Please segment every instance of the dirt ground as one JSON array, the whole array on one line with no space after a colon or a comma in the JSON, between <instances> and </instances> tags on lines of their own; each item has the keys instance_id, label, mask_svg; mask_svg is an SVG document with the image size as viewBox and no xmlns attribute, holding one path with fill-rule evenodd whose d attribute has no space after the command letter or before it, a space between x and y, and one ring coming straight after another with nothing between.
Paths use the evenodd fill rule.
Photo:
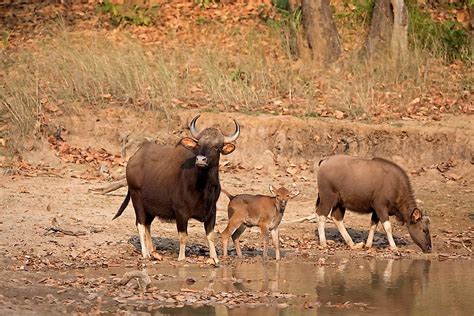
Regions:
<instances>
[{"instance_id":1,"label":"dirt ground","mask_svg":"<svg viewBox=\"0 0 474 316\"><path fill-rule=\"evenodd\" d=\"M94 278L94 284L87 283L83 276L88 268L121 269L113 277L120 278L125 269L136 269L156 264L162 266L191 265L206 271L211 268L206 263L208 256L203 225L195 220L190 222L186 263L177 263L178 241L175 224L156 220L152 226L153 240L158 252L163 255L163 262L146 262L141 259L133 209L131 204L118 220L111 220L125 196L124 188L105 195L94 193L91 189L109 185L104 179L83 176L89 169L96 170L97 166L74 164L61 162L51 149L45 144L23 155L33 165L42 166L35 171L5 169L0 184L0 237L1 268L0 277L0 309L11 312L44 311L62 311L55 304L62 302L66 311L81 311L86 312L107 310L107 304L101 301L98 292L86 292L86 288L102 288L106 296L113 296L117 288L103 278ZM258 120L268 121L268 130L272 129L272 121L287 120L279 117L264 118L240 116L243 128L235 159L224 159L220 176L222 187L232 193L268 193L268 183L300 189L301 194L288 204L280 231L283 262L302 259L321 260L332 257L397 259L408 258L421 258L433 260L471 260L474 231L474 183L472 158L467 157L473 148L458 150L454 143L448 146L456 154L435 164L423 158L431 153L414 153L404 166L409 171L417 200L422 209L430 215L434 251L430 254L423 254L412 241L405 227L393 220L395 241L399 247L399 252L388 251L385 235L379 226L372 249L349 250L332 223L327 223L328 249L318 247L317 226L314 221L294 222L313 214L317 190L315 162L305 150L309 146L302 141L302 153L283 148L276 150L284 141L273 141L280 136L273 133L269 138L263 130L261 138L266 140L267 148L252 149L251 137L244 134L267 125ZM459 130L446 121L443 128L402 126L405 132L427 136L430 128L445 138L447 143L469 141L472 130L467 120L464 129ZM242 246L246 262L260 262L262 244L258 230L246 230L242 238ZM347 212L345 222L355 242L365 241L371 217ZM101 134L90 134L89 142L97 147L106 146L114 153L120 149L120 141L106 140L103 135L110 131L104 128ZM226 227L228 199L222 194L218 202L216 231L220 232ZM320 129L311 132L329 140L340 139L337 130L361 128L330 121L334 134L327 136ZM81 128L87 131L87 123L79 125L71 123L67 126L69 131L68 142L79 147L87 143L87 137L75 142L75 133ZM259 162L252 152L261 150L273 152L273 163ZM286 141L290 140L294 133L304 133L299 127L300 121L290 120ZM221 262L221 266L234 266L238 261L232 246L230 258ZM399 148L400 156L406 151L423 149L408 146ZM123 164L108 172L113 175L123 173ZM173 141L177 133L160 130L167 137ZM394 126L377 126L376 130L381 131ZM218 237L218 255L222 253L221 242ZM316 120L310 124L323 125L327 123ZM206 114L209 119L218 117L218 114ZM109 119L110 129L118 127ZM458 133L455 139L449 140L451 133ZM395 136L388 138L392 144L397 141ZM269 261L274 261L272 246ZM298 156L306 157L300 161L293 160ZM178 135L187 133L176 128ZM389 147L389 143L383 145L381 151ZM238 161L247 155L249 160ZM69 281L68 290L62 290ZM98 144L96 139L102 140L103 144ZM143 133L132 132L141 137ZM72 280L65 276L76 276ZM327 148L334 149L328 142ZM79 292L84 299L78 299ZM424 130L424 135L417 128Z\"/></svg>"}]
</instances>

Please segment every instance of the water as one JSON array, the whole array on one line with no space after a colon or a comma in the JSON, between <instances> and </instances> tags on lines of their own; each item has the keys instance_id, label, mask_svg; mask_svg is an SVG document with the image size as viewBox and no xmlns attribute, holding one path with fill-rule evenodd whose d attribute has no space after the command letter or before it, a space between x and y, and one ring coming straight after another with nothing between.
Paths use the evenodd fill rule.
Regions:
<instances>
[{"instance_id":1,"label":"water","mask_svg":"<svg viewBox=\"0 0 474 316\"><path fill-rule=\"evenodd\" d=\"M178 289L183 288L199 289L212 287L213 291L242 291L255 292L262 291L291 293L297 295L286 302L291 306L282 309L276 306L227 308L223 306L194 308L188 307L177 309L168 308L148 309L153 314L186 315L190 313L200 315L315 315L369 315L474 315L474 264L470 261L455 261L403 260L347 259L342 258L328 260L323 264L316 262L291 262L245 263L239 264L235 267L225 266L215 269L205 270L203 276L203 269L195 266L160 269L162 273L171 273L175 270L176 277L172 280L161 282L160 288ZM189 277L199 280L191 286L182 284ZM304 308L305 301L314 307Z\"/></svg>"},{"instance_id":2,"label":"water","mask_svg":"<svg viewBox=\"0 0 474 316\"><path fill-rule=\"evenodd\" d=\"M450 315L474 315L474 265L472 260L454 261L443 261L418 259L386 260L371 258L350 258L333 257L325 259L302 259L278 262L273 260L263 263L256 258L254 262L227 262L216 268L205 265L171 262L161 262L149 265L146 272L152 277L152 283L145 296L128 287L116 287L113 280L134 268L118 267L36 272L22 271L0 273L0 314L23 313L30 310L40 314L83 312L97 312L114 313L126 311L150 315ZM178 301L166 302L170 296L163 298L164 293L175 293L184 297L191 293L199 298L194 301L186 299L181 308L174 307ZM211 296L216 296L212 306L202 306ZM49 302L48 296L56 301ZM226 305L223 301L230 296ZM214 293L226 294L220 297ZM192 305L184 305L192 301Z\"/></svg>"}]
</instances>

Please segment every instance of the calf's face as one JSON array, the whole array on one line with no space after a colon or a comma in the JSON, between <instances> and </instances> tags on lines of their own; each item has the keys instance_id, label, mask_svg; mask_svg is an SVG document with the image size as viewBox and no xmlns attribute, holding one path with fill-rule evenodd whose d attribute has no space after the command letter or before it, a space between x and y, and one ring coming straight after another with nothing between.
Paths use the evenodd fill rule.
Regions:
<instances>
[{"instance_id":1,"label":"calf's face","mask_svg":"<svg viewBox=\"0 0 474 316\"><path fill-rule=\"evenodd\" d=\"M429 227L430 221L428 217L423 215L419 209L415 208L412 213L410 222L408 225L408 230L411 237L416 244L421 248L423 252L431 252L432 249L431 238Z\"/></svg>"},{"instance_id":2,"label":"calf's face","mask_svg":"<svg viewBox=\"0 0 474 316\"><path fill-rule=\"evenodd\" d=\"M295 197L299 194L299 190L290 191L283 187L278 188L280 189L275 190L275 189L270 183L269 188L269 189L272 195L276 198L276 202L280 209L285 209L286 206L288 201L289 200Z\"/></svg>"}]
</instances>

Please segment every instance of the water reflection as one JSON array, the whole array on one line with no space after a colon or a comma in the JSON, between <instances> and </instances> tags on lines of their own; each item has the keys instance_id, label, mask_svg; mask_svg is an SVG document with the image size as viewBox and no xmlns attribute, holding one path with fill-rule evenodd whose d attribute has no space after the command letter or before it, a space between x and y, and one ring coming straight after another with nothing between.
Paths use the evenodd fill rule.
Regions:
<instances>
[{"instance_id":1,"label":"water reflection","mask_svg":"<svg viewBox=\"0 0 474 316\"><path fill-rule=\"evenodd\" d=\"M264 306L266 307L238 307L229 309L222 305L220 306L185 307L181 308L161 308L152 312L152 315L173 315L180 316L178 315L186 316L191 315L226 316L245 316L249 315L270 316L310 316L318 315L317 311L313 309L309 310L303 310L293 307L281 308Z\"/></svg>"},{"instance_id":2,"label":"water reflection","mask_svg":"<svg viewBox=\"0 0 474 316\"><path fill-rule=\"evenodd\" d=\"M234 266L224 265L216 269L204 269L195 266L165 267L168 271L163 272L163 267L156 270L177 277L161 281L156 285L163 289L178 290L182 288L190 288L196 290L204 289L228 292L242 291L249 292L276 292L296 294L286 302L292 306L283 309L276 307L243 307L228 309L224 306L176 309L158 309L153 312L176 315L198 314L213 315L245 315L250 314L267 315L321 315L344 314L352 315L363 314L427 314L468 315L474 311L474 296L466 293L474 293L474 264L470 261L456 261L443 262L424 260L386 260L337 258L321 262L296 262L238 263ZM318 303L320 307L307 310L303 309L305 302ZM365 303L370 308L361 310L359 305L353 303ZM335 308L334 305L347 303L347 308ZM197 281L191 285L185 283L190 277Z\"/></svg>"},{"instance_id":3,"label":"water reflection","mask_svg":"<svg viewBox=\"0 0 474 316\"><path fill-rule=\"evenodd\" d=\"M186 316L190 315L229 316L242 316L247 315L276 316L299 315L314 315L317 313L313 310L302 311L295 308L262 307L244 307L232 308L230 309L222 305L220 306L186 307L177 309L175 308L161 308L152 312L152 315L179 315Z\"/></svg>"},{"instance_id":4,"label":"water reflection","mask_svg":"<svg viewBox=\"0 0 474 316\"><path fill-rule=\"evenodd\" d=\"M353 302L362 302L376 308L383 313L400 314L404 315L413 310L415 302L419 301L427 286L431 264L430 260L396 261L392 260L384 261L378 261L372 260L368 261L356 262L355 264L344 262L335 269L331 270L327 266L323 279L319 281L316 287L317 296L321 302L329 302L342 304L348 301Z\"/></svg>"}]
</instances>

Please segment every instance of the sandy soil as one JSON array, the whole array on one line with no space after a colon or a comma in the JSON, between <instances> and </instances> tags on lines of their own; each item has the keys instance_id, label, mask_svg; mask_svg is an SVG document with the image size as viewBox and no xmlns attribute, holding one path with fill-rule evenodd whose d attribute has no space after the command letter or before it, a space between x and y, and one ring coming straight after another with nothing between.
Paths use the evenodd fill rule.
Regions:
<instances>
[{"instance_id":1,"label":"sandy soil","mask_svg":"<svg viewBox=\"0 0 474 316\"><path fill-rule=\"evenodd\" d=\"M47 292L40 280L88 267L101 267L111 269L115 267L141 267L146 263L141 259L133 209L131 203L119 220L111 220L125 196L124 187L105 196L89 190L109 184L97 179L88 180L79 178L80 173L92 167L59 163L47 148L26 155L32 161L52 161L55 165L47 172L13 174L11 170L1 177L0 189L0 237L1 267L3 271L0 275L0 308L21 311L31 309L36 303L30 297L40 296L47 300ZM434 260L467 260L472 258L472 242L474 235L474 220L473 167L471 162L461 155L453 158L445 173L443 168L432 167L420 160L412 159L408 166L414 172L411 176L415 194L422 209L429 213L432 223L431 229L434 249L433 254L422 254L410 238L406 229L393 219L395 241L399 246L399 252L392 252L387 249L387 241L380 227L376 235L373 249L349 250L332 223L327 223L327 236L330 241L328 250L318 247L316 224L312 222L291 223L314 213L314 205L317 192L316 174L310 159L305 159L297 165L283 164L283 160L275 158L276 163L269 169L267 165L250 167L231 160L223 163L221 174L222 186L231 193L268 193L268 183L297 188L302 192L297 198L289 202L280 231L284 262L301 258L328 258L338 256L369 258L426 258ZM152 226L153 241L165 263L177 265L178 242L175 224L156 220ZM190 221L187 264L209 269L204 263L208 257L203 225L195 221ZM355 242L365 241L371 217L348 212L344 222ZM260 260L262 244L258 230L246 230L242 237L244 254L249 261ZM216 231L220 232L225 228L227 217L226 208L228 200L223 194L219 199ZM76 293L72 291L53 293L64 300L73 300ZM239 148L241 157L248 153L255 162L247 142L242 142ZM230 259L222 261L221 265L235 265L235 252L231 250ZM217 240L218 254L221 255L221 241ZM119 167L112 172L123 173L123 167ZM254 118L242 118L246 125ZM17 284L29 284L26 290ZM70 125L69 129L73 131L79 127Z\"/></svg>"}]
</instances>

